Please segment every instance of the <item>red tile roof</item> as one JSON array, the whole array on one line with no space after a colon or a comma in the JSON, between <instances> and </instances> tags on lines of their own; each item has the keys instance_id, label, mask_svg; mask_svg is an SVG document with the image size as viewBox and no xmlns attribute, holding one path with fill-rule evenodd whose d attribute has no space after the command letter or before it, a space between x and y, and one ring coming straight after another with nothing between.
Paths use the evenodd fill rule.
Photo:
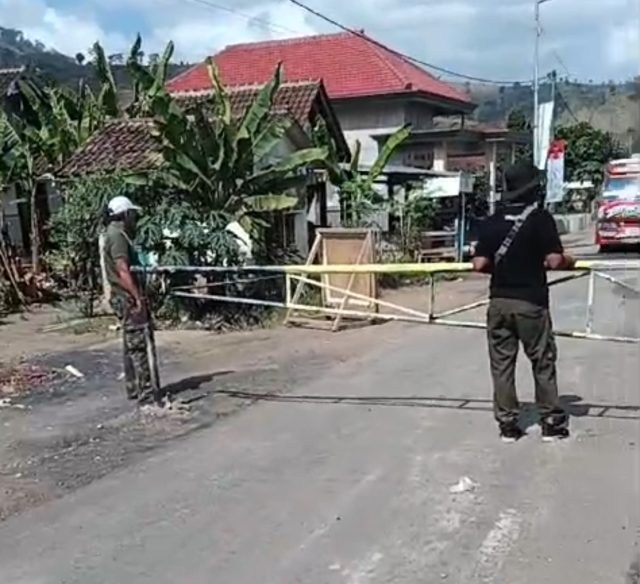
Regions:
<instances>
[{"instance_id":1,"label":"red tile roof","mask_svg":"<svg viewBox=\"0 0 640 584\"><path fill-rule=\"evenodd\" d=\"M349 159L349 148L322 81L300 81L283 83L276 93L273 104L272 113L285 114L299 125L309 136L318 119L323 119L335 141L341 158ZM239 118L243 116L253 102L263 85L227 86L232 110L232 115ZM197 106L206 105L206 101L212 94L212 88L199 91L174 92L173 96L182 107L187 110Z\"/></svg>"},{"instance_id":2,"label":"red tile roof","mask_svg":"<svg viewBox=\"0 0 640 584\"><path fill-rule=\"evenodd\" d=\"M313 120L314 104L321 90L321 82L308 82L288 83L281 85L274 97L273 110L279 112L288 112L295 121L299 123L302 128L308 130ZM233 116L238 118L242 117L253 102L263 85L229 87L228 90ZM172 95L182 107L186 109L203 105L212 94L213 90L176 92Z\"/></svg>"},{"instance_id":3,"label":"red tile roof","mask_svg":"<svg viewBox=\"0 0 640 584\"><path fill-rule=\"evenodd\" d=\"M161 143L154 131L154 121L149 119L119 119L108 122L104 128L94 135L78 150L71 157L56 173L60 176L66 176L111 173L120 170L130 172L142 172L156 168L162 163Z\"/></svg>"},{"instance_id":4,"label":"red tile roof","mask_svg":"<svg viewBox=\"0 0 640 584\"><path fill-rule=\"evenodd\" d=\"M349 33L342 33L276 41L229 46L213 57L223 81L227 86L238 85L264 84L271 78L277 63L283 62L285 81L296 81L322 79L331 99L340 99L399 94L420 94L469 110L472 105L465 93L437 79L429 73L403 58L357 35ZM199 64L172 80L167 84L170 91L202 90L210 86L206 64Z\"/></svg>"}]
</instances>

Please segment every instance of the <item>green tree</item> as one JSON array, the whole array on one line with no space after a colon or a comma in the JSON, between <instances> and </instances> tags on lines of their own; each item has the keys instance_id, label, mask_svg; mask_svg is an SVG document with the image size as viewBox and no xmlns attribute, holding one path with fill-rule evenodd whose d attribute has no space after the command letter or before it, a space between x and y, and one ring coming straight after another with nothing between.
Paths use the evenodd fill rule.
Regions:
<instances>
[{"instance_id":1,"label":"green tree","mask_svg":"<svg viewBox=\"0 0 640 584\"><path fill-rule=\"evenodd\" d=\"M185 112L163 88L153 82L153 98L146 103L155 116L164 162L158 178L174 192L183 194L187 203L179 208L183 215L192 213L201 219L202 228L212 231L223 229L229 222L238 221L259 243L266 225L265 218L267 214L289 209L298 203L297 189L306 183L306 169L325 162L328 152L322 148L311 148L298 151L280 160L271 161L270 156L291 125L291 120L273 114L272 110L274 97L281 83L282 71L279 65L271 81L264 86L241 119L232 117L230 98L218 77L213 64L208 64L213 90L208 101L190 113ZM132 71L141 87L146 89L153 80L148 73L134 67ZM181 221L174 217L173 224Z\"/></svg>"},{"instance_id":2,"label":"green tree","mask_svg":"<svg viewBox=\"0 0 640 584\"><path fill-rule=\"evenodd\" d=\"M555 137L566 142L565 167L565 173L567 180L578 181L591 181L598 187L604 179L604 169L607 162L616 158L624 157L626 153L619 143L609 133L596 129L585 121L574 125L561 127L556 130Z\"/></svg>"},{"instance_id":3,"label":"green tree","mask_svg":"<svg viewBox=\"0 0 640 584\"><path fill-rule=\"evenodd\" d=\"M381 149L377 158L367 172L363 173L360 167L361 157L361 143L357 140L349 167L339 162L336 147L329 135L325 125L321 124L315 129L314 141L318 144L328 149L329 154L327 159L326 166L332 184L340 190L341 218L341 224L347 227L360 227L367 226L372 213L387 201L375 190L374 184L384 172L385 168L403 142L409 137L411 130L409 125L404 126L392 134Z\"/></svg>"},{"instance_id":4,"label":"green tree","mask_svg":"<svg viewBox=\"0 0 640 584\"><path fill-rule=\"evenodd\" d=\"M526 131L530 129L530 125L527 119L527 116L522 108L514 108L509 114L507 120L507 129L514 131Z\"/></svg>"}]
</instances>

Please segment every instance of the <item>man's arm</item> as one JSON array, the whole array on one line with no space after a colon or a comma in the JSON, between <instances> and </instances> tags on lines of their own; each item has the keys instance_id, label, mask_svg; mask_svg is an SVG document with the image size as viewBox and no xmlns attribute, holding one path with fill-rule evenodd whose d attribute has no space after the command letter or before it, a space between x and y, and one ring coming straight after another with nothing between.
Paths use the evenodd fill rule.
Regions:
<instances>
[{"instance_id":1,"label":"man's arm","mask_svg":"<svg viewBox=\"0 0 640 584\"><path fill-rule=\"evenodd\" d=\"M555 220L551 214L545 210L542 215L540 234L545 254L545 266L551 270L567 270L573 268L575 264L575 259L570 255L565 253L557 227Z\"/></svg>"},{"instance_id":2,"label":"man's arm","mask_svg":"<svg viewBox=\"0 0 640 584\"><path fill-rule=\"evenodd\" d=\"M110 252L115 264L118 280L121 286L131 297L134 301L135 305L134 311L139 314L143 308L143 304L141 295L135 280L132 274L129 259L129 243L124 236L120 235L112 239L110 246Z\"/></svg>"},{"instance_id":3,"label":"man's arm","mask_svg":"<svg viewBox=\"0 0 640 584\"><path fill-rule=\"evenodd\" d=\"M120 284L124 290L128 292L133 299L135 304L135 312L140 312L143 307L142 299L139 291L131 272L129 262L127 257L119 257L115 259L116 270Z\"/></svg>"},{"instance_id":4,"label":"man's arm","mask_svg":"<svg viewBox=\"0 0 640 584\"><path fill-rule=\"evenodd\" d=\"M476 272L488 274L492 272L493 267L492 256L486 232L486 226L484 222L480 225L478 236L478 241L474 253L474 257L472 260L473 270Z\"/></svg>"}]
</instances>

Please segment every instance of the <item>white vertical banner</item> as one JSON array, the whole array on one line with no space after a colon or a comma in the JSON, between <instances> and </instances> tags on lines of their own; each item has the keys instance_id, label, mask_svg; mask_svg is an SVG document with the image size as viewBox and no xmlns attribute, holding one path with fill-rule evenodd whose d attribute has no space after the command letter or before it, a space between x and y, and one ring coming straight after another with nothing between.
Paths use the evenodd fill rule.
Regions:
<instances>
[{"instance_id":1,"label":"white vertical banner","mask_svg":"<svg viewBox=\"0 0 640 584\"><path fill-rule=\"evenodd\" d=\"M537 168L541 170L545 169L552 137L552 132L554 105L554 101L539 104L538 117L538 126L534 135L534 163Z\"/></svg>"},{"instance_id":2,"label":"white vertical banner","mask_svg":"<svg viewBox=\"0 0 640 584\"><path fill-rule=\"evenodd\" d=\"M546 203L559 203L563 201L564 197L564 177L565 155L565 142L561 140L556 140L551 143L549 148L547 172L547 182Z\"/></svg>"}]
</instances>

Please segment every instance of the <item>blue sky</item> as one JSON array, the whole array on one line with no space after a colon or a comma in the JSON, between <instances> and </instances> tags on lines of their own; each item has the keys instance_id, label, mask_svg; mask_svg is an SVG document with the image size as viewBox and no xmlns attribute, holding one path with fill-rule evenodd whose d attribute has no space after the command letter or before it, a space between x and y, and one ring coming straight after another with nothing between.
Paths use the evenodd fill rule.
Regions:
<instances>
[{"instance_id":1,"label":"blue sky","mask_svg":"<svg viewBox=\"0 0 640 584\"><path fill-rule=\"evenodd\" d=\"M28 36L62 52L73 54L86 51L96 39L100 39L110 53L125 52L137 31L143 34L146 53L160 52L169 38L176 43L176 58L190 61L199 60L228 44L273 38L329 32L335 29L285 0L83 0L0 0L0 25L22 29ZM531 77L533 32L532 0L307 0L307 4L355 28L363 28L371 35L419 58L456 70L480 76L503 79L526 79ZM544 30L542 42L542 70L557 68L560 75L599 80L628 78L640 74L640 0L550 0L541 7Z\"/></svg>"}]
</instances>

